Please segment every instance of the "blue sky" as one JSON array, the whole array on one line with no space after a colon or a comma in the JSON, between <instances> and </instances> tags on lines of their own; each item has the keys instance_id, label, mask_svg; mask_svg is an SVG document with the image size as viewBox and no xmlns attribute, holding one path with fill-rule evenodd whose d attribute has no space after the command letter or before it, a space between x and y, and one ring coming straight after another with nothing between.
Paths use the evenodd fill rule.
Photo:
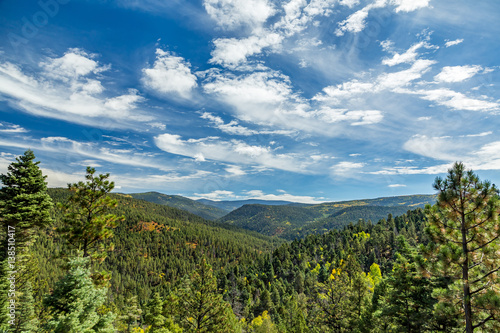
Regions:
<instances>
[{"instance_id":1,"label":"blue sky","mask_svg":"<svg viewBox=\"0 0 500 333\"><path fill-rule=\"evenodd\" d=\"M331 201L411 194L432 193L433 178L444 174L454 161L462 161L485 179L500 184L499 71L500 2L492 0L478 2L433 0L246 0L200 0L196 1L122 0L5 0L0 3L0 172L28 147L35 151L51 187L81 180L87 165L111 174L119 192L159 191L164 193L219 200L254 198L306 202Z\"/></svg>"}]
</instances>

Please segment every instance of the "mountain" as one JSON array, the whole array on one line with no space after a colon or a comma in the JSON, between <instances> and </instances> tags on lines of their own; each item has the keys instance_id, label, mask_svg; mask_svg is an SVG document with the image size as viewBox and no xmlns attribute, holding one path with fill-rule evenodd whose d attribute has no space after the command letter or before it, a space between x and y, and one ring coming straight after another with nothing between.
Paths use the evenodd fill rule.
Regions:
<instances>
[{"instance_id":1,"label":"mountain","mask_svg":"<svg viewBox=\"0 0 500 333\"><path fill-rule=\"evenodd\" d=\"M209 220L215 220L224 216L230 211L213 205L207 204L184 197L176 195L168 195L156 192L148 192L144 193L137 193L125 194L133 198L140 199L154 203L168 206L184 210Z\"/></svg>"},{"instance_id":2,"label":"mountain","mask_svg":"<svg viewBox=\"0 0 500 333\"><path fill-rule=\"evenodd\" d=\"M305 205L301 206L283 205L278 206L255 204L242 206L218 220L219 222L240 227L267 235L291 239L313 233L322 233L334 229L338 229L352 222L356 222L360 219L370 220L374 223L390 214L394 216L403 214L410 210L423 207L427 204L434 204L436 197L432 195L414 195L410 196L387 197L372 199L325 203L314 205Z\"/></svg>"},{"instance_id":3,"label":"mountain","mask_svg":"<svg viewBox=\"0 0 500 333\"><path fill-rule=\"evenodd\" d=\"M206 205L214 206L227 211L230 212L239 208L245 205L253 204L262 205L268 205L279 206L284 205L303 206L307 206L307 204L302 204L288 201L268 200L250 199L246 200L232 201L217 201L206 199L198 199L197 201Z\"/></svg>"},{"instance_id":4,"label":"mountain","mask_svg":"<svg viewBox=\"0 0 500 333\"><path fill-rule=\"evenodd\" d=\"M119 297L114 300L122 308L130 295L138 295L140 303L145 304L154 291L168 292L170 286L194 270L203 256L219 273L228 274L241 266L250 265L260 255L269 252L284 241L244 229L207 220L183 210L134 198L129 195L111 194L112 198L117 199L119 205L109 212L126 217L114 230L114 250L108 253L108 257L101 268L111 272L111 288ZM54 224L39 234L33 249L35 258L39 263L40 273L44 278L42 294L47 294L54 284L64 273L60 250L64 247L64 241L54 231L61 223L62 213L56 208L54 214ZM47 191L55 203L66 201L70 193L67 189L51 188Z\"/></svg>"}]
</instances>

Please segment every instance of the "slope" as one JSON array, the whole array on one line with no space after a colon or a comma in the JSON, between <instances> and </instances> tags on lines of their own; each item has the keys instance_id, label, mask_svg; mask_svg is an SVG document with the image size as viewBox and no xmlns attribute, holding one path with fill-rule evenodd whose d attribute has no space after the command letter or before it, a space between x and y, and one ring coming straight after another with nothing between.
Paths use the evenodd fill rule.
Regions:
<instances>
[{"instance_id":1,"label":"slope","mask_svg":"<svg viewBox=\"0 0 500 333\"><path fill-rule=\"evenodd\" d=\"M250 199L246 200L226 201L217 201L206 199L199 199L198 202L208 205L214 206L227 211L230 212L239 208L245 205L257 204L260 205L271 205L275 206L288 205L292 205L296 206L297 205L301 206L305 204L296 203L288 201L268 200Z\"/></svg>"},{"instance_id":2,"label":"slope","mask_svg":"<svg viewBox=\"0 0 500 333\"><path fill-rule=\"evenodd\" d=\"M185 210L208 220L215 220L227 214L229 210L222 209L213 205L207 204L176 195L168 195L156 192L147 192L145 193L134 193L126 194L133 198L140 199L151 202Z\"/></svg>"},{"instance_id":3,"label":"slope","mask_svg":"<svg viewBox=\"0 0 500 333\"><path fill-rule=\"evenodd\" d=\"M325 232L335 228L341 228L351 222L356 222L360 219L375 221L386 217L390 214L395 215L403 214L412 209L421 208L428 204L433 204L435 200L435 195L415 195L411 196L390 197L362 200L356 200L318 204L299 207L288 205L276 206L254 205L246 205L239 208L218 220L220 222L241 227L267 235L291 239L313 233Z\"/></svg>"},{"instance_id":4,"label":"slope","mask_svg":"<svg viewBox=\"0 0 500 333\"><path fill-rule=\"evenodd\" d=\"M240 265L246 265L252 262L262 253L266 253L283 242L253 232L209 221L183 210L136 199L122 195L111 195L118 200L118 207L111 212L120 215L124 215L125 219L114 231L113 242L116 248L111 252L101 268L111 272L111 290L119 297L114 301L121 307L129 296L138 295L140 300L144 304L154 290L167 292L171 285L193 270L204 256L216 271L229 272ZM33 249L40 268L40 276L44 277L45 286L40 290L38 296L48 293L56 281L63 273L61 266L65 261L59 258L64 242L53 230L60 224L61 214L56 208L54 212L55 224L40 235ZM55 202L65 201L70 193L64 189L49 189L49 193Z\"/></svg>"}]
</instances>

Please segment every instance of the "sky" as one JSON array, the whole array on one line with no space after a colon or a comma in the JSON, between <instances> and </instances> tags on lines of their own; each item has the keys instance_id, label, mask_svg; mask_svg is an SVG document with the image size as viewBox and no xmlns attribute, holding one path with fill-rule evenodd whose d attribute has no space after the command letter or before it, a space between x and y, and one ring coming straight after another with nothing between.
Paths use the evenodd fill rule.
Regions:
<instances>
[{"instance_id":1,"label":"sky","mask_svg":"<svg viewBox=\"0 0 500 333\"><path fill-rule=\"evenodd\" d=\"M435 0L129 0L1 0L0 5L0 172L5 174L8 165L27 149L33 149L50 187L61 187L83 179L87 165L96 168L98 173L110 173L118 191L127 193L152 191L214 200L269 199L310 203L413 194L432 194L434 178L444 175L455 161L461 161L484 179L500 185L500 78L499 1Z\"/></svg>"}]
</instances>

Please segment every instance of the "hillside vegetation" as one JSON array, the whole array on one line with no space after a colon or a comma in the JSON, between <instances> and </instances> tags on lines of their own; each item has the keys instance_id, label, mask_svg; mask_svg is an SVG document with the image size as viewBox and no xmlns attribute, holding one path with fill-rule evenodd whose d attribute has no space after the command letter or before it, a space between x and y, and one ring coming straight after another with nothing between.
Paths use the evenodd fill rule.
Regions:
<instances>
[{"instance_id":1,"label":"hillside vegetation","mask_svg":"<svg viewBox=\"0 0 500 333\"><path fill-rule=\"evenodd\" d=\"M209 220L215 220L225 215L230 211L202 203L185 197L174 195L168 195L156 192L147 192L145 193L131 193L126 195L133 197L131 198L139 199L180 209L184 210Z\"/></svg>"},{"instance_id":2,"label":"hillside vegetation","mask_svg":"<svg viewBox=\"0 0 500 333\"><path fill-rule=\"evenodd\" d=\"M360 219L377 221L391 214L395 216L403 214L410 210L417 208L422 208L427 204L434 204L436 197L432 195L416 195L414 196L406 196L327 203L299 207L288 205L273 206L269 205L245 205L235 210L218 220L219 222L240 227L267 235L291 239L304 236L308 234L323 233L333 229L341 229L350 222L355 222Z\"/></svg>"}]
</instances>

